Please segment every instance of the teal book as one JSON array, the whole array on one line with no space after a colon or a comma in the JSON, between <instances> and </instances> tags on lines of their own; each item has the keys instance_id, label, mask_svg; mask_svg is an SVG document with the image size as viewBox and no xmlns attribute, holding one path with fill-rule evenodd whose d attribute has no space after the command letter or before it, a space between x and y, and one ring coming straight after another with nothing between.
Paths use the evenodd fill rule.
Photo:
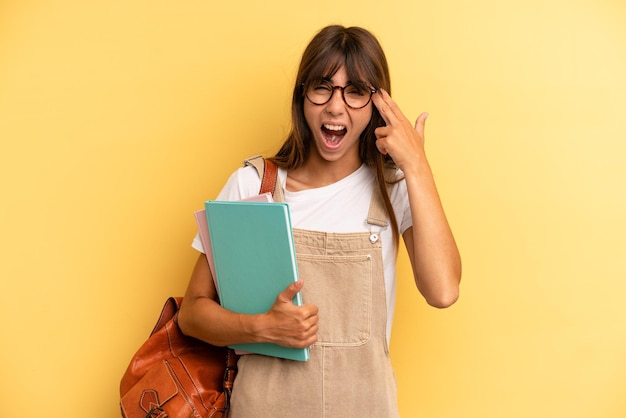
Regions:
<instances>
[{"instance_id":1,"label":"teal book","mask_svg":"<svg viewBox=\"0 0 626 418\"><path fill-rule=\"evenodd\" d=\"M251 202L241 201L206 201L205 209L216 277L221 305L230 311L248 314L257 314L267 312L275 302L277 295L298 279L298 270L289 207L286 203ZM309 360L309 349L290 348L268 343L250 343L231 345L236 350L302 361ZM302 307L301 293L294 297L293 303Z\"/></svg>"}]
</instances>

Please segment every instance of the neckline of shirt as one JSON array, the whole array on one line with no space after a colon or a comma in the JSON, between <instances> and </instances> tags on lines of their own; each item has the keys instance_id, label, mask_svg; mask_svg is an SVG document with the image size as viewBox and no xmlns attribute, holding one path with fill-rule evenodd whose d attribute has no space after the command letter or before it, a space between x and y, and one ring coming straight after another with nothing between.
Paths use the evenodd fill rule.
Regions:
<instances>
[{"instance_id":1,"label":"neckline of shirt","mask_svg":"<svg viewBox=\"0 0 626 418\"><path fill-rule=\"evenodd\" d=\"M309 194L326 193L337 188L342 188L353 183L354 182L361 181L361 178L367 170L367 166L363 163L358 169L338 181L325 186L297 191L288 191L286 188L286 184L287 170L280 168L279 171L279 176L283 189L285 197L297 198L297 197Z\"/></svg>"}]
</instances>

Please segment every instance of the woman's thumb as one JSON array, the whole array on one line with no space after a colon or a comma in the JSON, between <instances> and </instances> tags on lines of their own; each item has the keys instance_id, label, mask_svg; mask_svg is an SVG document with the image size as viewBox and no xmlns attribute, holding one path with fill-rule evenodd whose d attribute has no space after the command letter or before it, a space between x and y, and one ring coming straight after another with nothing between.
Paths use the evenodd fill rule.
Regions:
<instances>
[{"instance_id":1,"label":"woman's thumb","mask_svg":"<svg viewBox=\"0 0 626 418\"><path fill-rule=\"evenodd\" d=\"M285 302L291 301L302 288L303 286L303 281L304 280L300 279L299 280L295 282L290 285L283 291L279 294L279 299Z\"/></svg>"},{"instance_id":2,"label":"woman's thumb","mask_svg":"<svg viewBox=\"0 0 626 418\"><path fill-rule=\"evenodd\" d=\"M420 114L415 123L415 129L420 136L422 137L424 136L425 124L427 118L428 118L429 114L427 112L423 112L425 113Z\"/></svg>"}]
</instances>

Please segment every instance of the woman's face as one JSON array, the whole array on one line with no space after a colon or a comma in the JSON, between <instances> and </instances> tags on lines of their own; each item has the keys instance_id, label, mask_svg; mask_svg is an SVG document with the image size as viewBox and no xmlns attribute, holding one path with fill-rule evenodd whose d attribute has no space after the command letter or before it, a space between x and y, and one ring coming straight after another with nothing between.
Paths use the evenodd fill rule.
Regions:
<instances>
[{"instance_id":1,"label":"woman's face","mask_svg":"<svg viewBox=\"0 0 626 418\"><path fill-rule=\"evenodd\" d=\"M353 165L357 168L361 164L359 156L359 138L369 122L372 115L372 105L371 101L364 107L360 109L354 109L347 106L343 99L341 89L335 89L331 98L328 102L322 105L317 105L304 98L304 116L312 135L311 157L317 156L328 162L340 162ZM350 81L343 65L333 76L330 80L333 86L346 86Z\"/></svg>"}]
</instances>

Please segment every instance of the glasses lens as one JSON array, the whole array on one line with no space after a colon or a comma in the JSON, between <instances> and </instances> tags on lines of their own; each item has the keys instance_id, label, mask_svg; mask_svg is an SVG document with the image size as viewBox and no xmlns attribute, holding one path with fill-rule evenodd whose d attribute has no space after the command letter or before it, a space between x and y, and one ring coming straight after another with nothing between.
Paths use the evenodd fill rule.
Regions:
<instances>
[{"instance_id":1,"label":"glasses lens","mask_svg":"<svg viewBox=\"0 0 626 418\"><path fill-rule=\"evenodd\" d=\"M344 99L347 105L354 108L359 108L363 107L368 104L371 96L370 90L364 87L354 84L352 84L345 87L343 93Z\"/></svg>"},{"instance_id":2,"label":"glasses lens","mask_svg":"<svg viewBox=\"0 0 626 418\"><path fill-rule=\"evenodd\" d=\"M313 80L307 88L306 93L307 98L313 103L319 105L324 104L329 101L333 93L333 87L330 83L319 80Z\"/></svg>"}]
</instances>

